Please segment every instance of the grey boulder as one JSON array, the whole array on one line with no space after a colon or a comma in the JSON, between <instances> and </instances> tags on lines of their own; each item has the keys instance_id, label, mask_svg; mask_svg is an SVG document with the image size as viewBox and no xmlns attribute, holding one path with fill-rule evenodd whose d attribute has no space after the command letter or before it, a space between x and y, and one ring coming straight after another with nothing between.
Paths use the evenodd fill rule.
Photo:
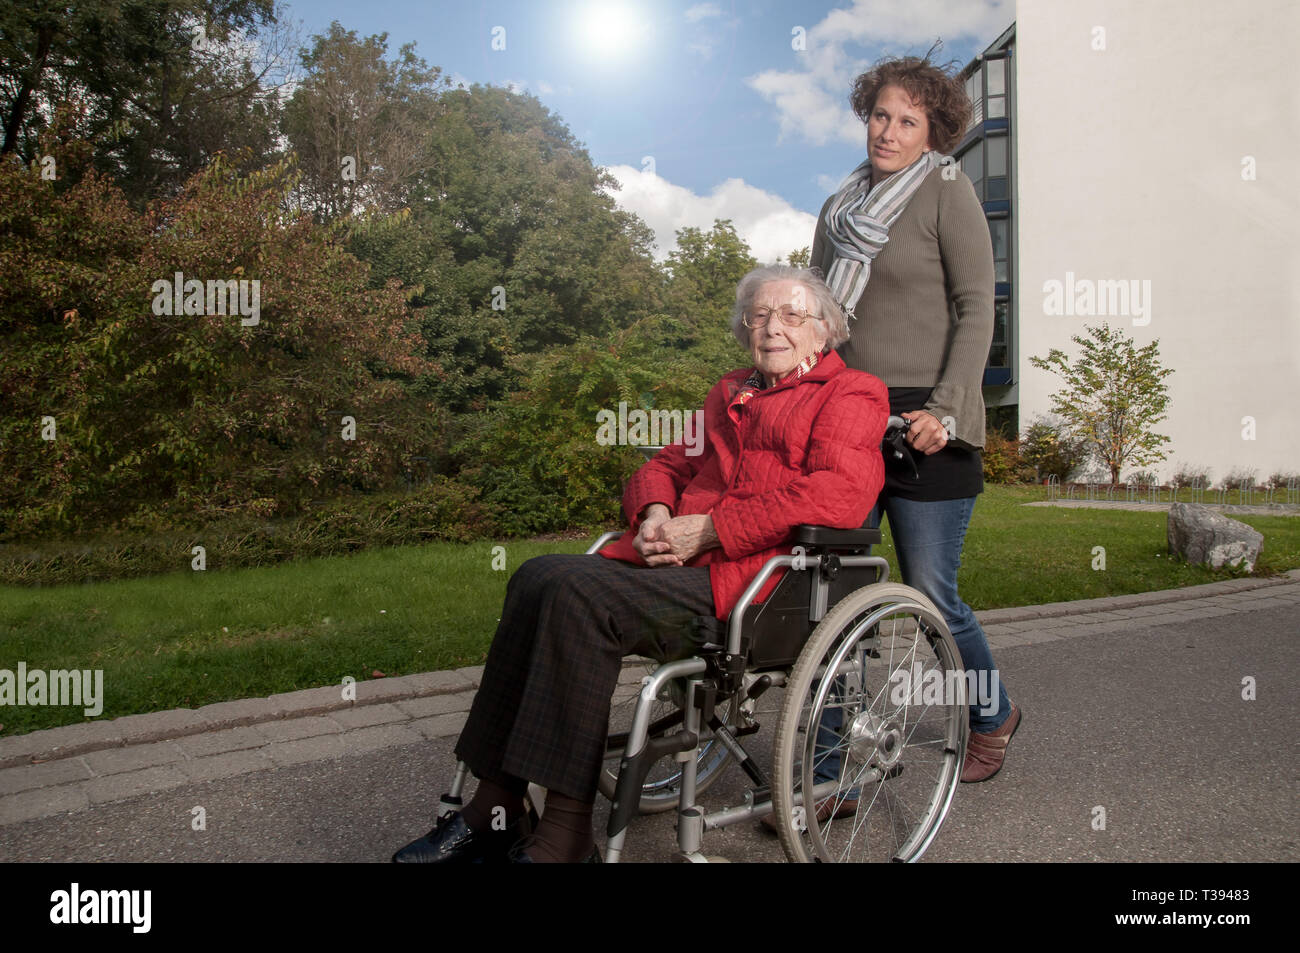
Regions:
<instances>
[{"instance_id":1,"label":"grey boulder","mask_svg":"<svg viewBox=\"0 0 1300 953\"><path fill-rule=\"evenodd\" d=\"M1170 551L1180 555L1189 563L1204 564L1216 569L1229 565L1235 567L1243 563L1246 571L1251 573L1263 543L1263 536L1250 526L1225 516L1199 504L1174 503L1169 510L1167 536Z\"/></svg>"}]
</instances>

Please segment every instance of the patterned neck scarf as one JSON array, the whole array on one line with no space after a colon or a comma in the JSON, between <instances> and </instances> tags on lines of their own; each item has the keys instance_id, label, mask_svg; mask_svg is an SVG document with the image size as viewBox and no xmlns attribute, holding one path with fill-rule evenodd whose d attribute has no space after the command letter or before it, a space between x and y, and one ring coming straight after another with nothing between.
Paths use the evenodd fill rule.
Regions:
<instances>
[{"instance_id":1,"label":"patterned neck scarf","mask_svg":"<svg viewBox=\"0 0 1300 953\"><path fill-rule=\"evenodd\" d=\"M768 389L768 385L762 373L756 367L749 376L743 381L730 401L730 406L734 407L745 404L757 393L762 390ZM792 378L800 378L812 370L817 364L821 355L815 353L799 362L791 371L771 383L772 387Z\"/></svg>"},{"instance_id":2,"label":"patterned neck scarf","mask_svg":"<svg viewBox=\"0 0 1300 953\"><path fill-rule=\"evenodd\" d=\"M857 318L852 306L858 301L869 280L872 263L887 242L889 229L906 207L912 196L933 168L939 165L940 156L933 151L928 151L910 165L873 183L870 159L865 161L844 180L826 212L825 220L835 259L825 280L850 317Z\"/></svg>"}]
</instances>

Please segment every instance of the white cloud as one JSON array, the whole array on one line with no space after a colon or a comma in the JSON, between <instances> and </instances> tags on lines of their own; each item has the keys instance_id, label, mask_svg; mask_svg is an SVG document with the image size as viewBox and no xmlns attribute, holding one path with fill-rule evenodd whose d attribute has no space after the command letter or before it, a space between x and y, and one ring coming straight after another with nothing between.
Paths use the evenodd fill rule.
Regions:
<instances>
[{"instance_id":1,"label":"white cloud","mask_svg":"<svg viewBox=\"0 0 1300 953\"><path fill-rule=\"evenodd\" d=\"M739 236L747 242L753 255L761 262L771 262L812 243L816 217L794 208L783 198L736 179L728 179L703 196L667 181L656 174L619 164L607 170L623 187L612 195L620 207L641 217L655 233L657 245L656 259L664 260L675 246L677 230L688 226L708 231L716 218L732 220Z\"/></svg>"},{"instance_id":2,"label":"white cloud","mask_svg":"<svg viewBox=\"0 0 1300 953\"><path fill-rule=\"evenodd\" d=\"M468 89L473 85L473 81L459 72L453 72L447 78L452 88Z\"/></svg>"},{"instance_id":3,"label":"white cloud","mask_svg":"<svg viewBox=\"0 0 1300 953\"><path fill-rule=\"evenodd\" d=\"M939 36L947 41L967 36L988 43L1015 21L1015 8L1013 0L975 0L958 4L948 0L914 0L906 5L890 0L855 0L850 8L833 10L809 33L812 38L828 42L850 41L865 44L928 45Z\"/></svg>"},{"instance_id":4,"label":"white cloud","mask_svg":"<svg viewBox=\"0 0 1300 953\"><path fill-rule=\"evenodd\" d=\"M821 191L828 194L838 191L840 185L843 180L842 176L838 177L833 175L822 173L817 176L815 180Z\"/></svg>"},{"instance_id":5,"label":"white cloud","mask_svg":"<svg viewBox=\"0 0 1300 953\"><path fill-rule=\"evenodd\" d=\"M735 18L725 21L722 9L715 3L707 2L694 5L685 11L684 18L690 25L700 24L689 32L690 40L687 44L687 50L705 59L710 59L720 39L719 29L734 30L739 24L739 20ZM701 21L714 19L724 21L719 25L701 25Z\"/></svg>"},{"instance_id":6,"label":"white cloud","mask_svg":"<svg viewBox=\"0 0 1300 953\"><path fill-rule=\"evenodd\" d=\"M805 140L819 146L833 140L848 142L865 148L867 140L865 128L847 106L847 94L851 81L851 69L845 71L844 77L821 70L805 72L787 72L768 70L746 80L751 87L776 107L781 139Z\"/></svg>"},{"instance_id":7,"label":"white cloud","mask_svg":"<svg viewBox=\"0 0 1300 953\"><path fill-rule=\"evenodd\" d=\"M538 80L536 84L537 90L540 95L549 95L555 93L555 88L549 83L543 80Z\"/></svg>"},{"instance_id":8,"label":"white cloud","mask_svg":"<svg viewBox=\"0 0 1300 953\"><path fill-rule=\"evenodd\" d=\"M696 54L705 59L711 58L715 45L712 39L701 38L692 41L687 46L688 51Z\"/></svg>"},{"instance_id":9,"label":"white cloud","mask_svg":"<svg viewBox=\"0 0 1300 953\"><path fill-rule=\"evenodd\" d=\"M686 20L693 23L706 18L716 18L722 16L722 11L715 3L709 2L705 2L693 6L687 9L684 15Z\"/></svg>"},{"instance_id":10,"label":"white cloud","mask_svg":"<svg viewBox=\"0 0 1300 953\"><path fill-rule=\"evenodd\" d=\"M852 56L846 47L890 48L902 53L922 53L940 36L947 42L968 38L987 45L1015 20L1014 0L974 0L956 5L949 0L915 0L903 5L894 0L853 0L851 7L833 10L821 21L807 30L807 51L800 54L802 68L791 70L766 70L746 80L751 87L776 107L782 139L799 139L821 146L833 140L865 145L865 129L846 104L853 77L871 65L868 59Z\"/></svg>"}]
</instances>

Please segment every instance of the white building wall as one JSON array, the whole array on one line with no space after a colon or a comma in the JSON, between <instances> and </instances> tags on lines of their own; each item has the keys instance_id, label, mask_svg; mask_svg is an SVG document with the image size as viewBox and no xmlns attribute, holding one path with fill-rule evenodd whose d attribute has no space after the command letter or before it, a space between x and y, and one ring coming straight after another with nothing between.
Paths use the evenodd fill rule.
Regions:
<instances>
[{"instance_id":1,"label":"white building wall","mask_svg":"<svg viewBox=\"0 0 1300 953\"><path fill-rule=\"evenodd\" d=\"M1172 438L1168 460L1149 468L1167 478L1179 464L1210 466L1216 481L1232 469L1253 469L1261 482L1275 471L1300 472L1300 92L1300 5L1293 0L1019 0L1017 9L1018 341L1021 428L1047 409L1060 379L1029 366L1027 358L1056 348L1077 353L1069 338L1101 320L1124 327L1140 347L1158 338L1171 396L1169 416L1159 430ZM1138 316L1058 316L1045 314L1045 282L1066 279L1070 272L1078 279L1150 281L1149 314ZM1254 418L1255 440L1243 439L1244 418ZM1254 159L1256 179L1242 178L1247 156Z\"/></svg>"}]
</instances>

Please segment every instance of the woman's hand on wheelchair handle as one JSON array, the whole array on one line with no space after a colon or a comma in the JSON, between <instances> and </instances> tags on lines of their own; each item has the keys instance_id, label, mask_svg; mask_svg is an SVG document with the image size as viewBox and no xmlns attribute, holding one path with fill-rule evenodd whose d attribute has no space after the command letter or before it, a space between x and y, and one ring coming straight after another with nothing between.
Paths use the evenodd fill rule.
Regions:
<instances>
[{"instance_id":1,"label":"woman's hand on wheelchair handle","mask_svg":"<svg viewBox=\"0 0 1300 953\"><path fill-rule=\"evenodd\" d=\"M901 414L901 416L911 424L906 439L913 449L927 455L935 453L947 446L948 436L946 429L940 421L927 411L915 411Z\"/></svg>"}]
</instances>

